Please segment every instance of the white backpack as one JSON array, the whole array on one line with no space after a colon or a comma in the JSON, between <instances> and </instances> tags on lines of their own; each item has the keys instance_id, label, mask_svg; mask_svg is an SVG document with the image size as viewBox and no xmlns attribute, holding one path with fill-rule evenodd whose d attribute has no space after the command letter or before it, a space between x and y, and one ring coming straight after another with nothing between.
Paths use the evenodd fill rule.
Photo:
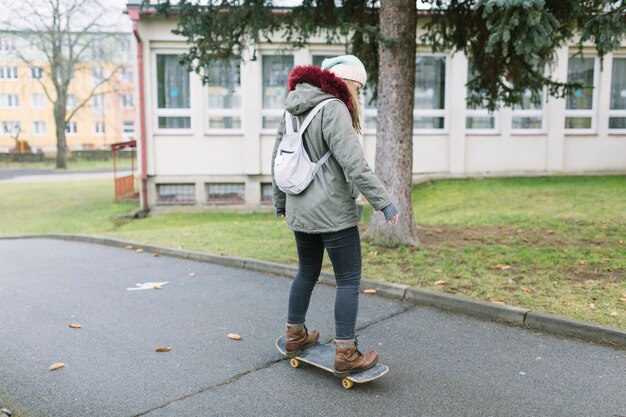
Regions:
<instances>
[{"instance_id":1,"label":"white backpack","mask_svg":"<svg viewBox=\"0 0 626 417\"><path fill-rule=\"evenodd\" d=\"M303 136L304 132L312 120L321 109L328 103L338 99L332 98L321 102L309 112L302 125L298 127L297 132L293 127L293 117L289 112L285 112L285 119L286 131L279 145L274 163L274 176L275 182L279 189L288 194L298 194L305 190L315 177L318 171L331 155L330 150L316 163L312 162L307 154L303 144ZM299 124L296 117L296 125Z\"/></svg>"}]
</instances>

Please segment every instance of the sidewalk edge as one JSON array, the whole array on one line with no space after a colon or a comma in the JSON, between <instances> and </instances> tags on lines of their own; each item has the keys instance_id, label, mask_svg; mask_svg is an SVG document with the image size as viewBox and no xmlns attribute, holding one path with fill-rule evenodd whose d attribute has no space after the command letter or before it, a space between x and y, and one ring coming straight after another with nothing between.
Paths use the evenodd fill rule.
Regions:
<instances>
[{"instance_id":1,"label":"sidewalk edge","mask_svg":"<svg viewBox=\"0 0 626 417\"><path fill-rule=\"evenodd\" d=\"M484 319L562 336L572 337L616 347L626 348L626 330L568 318L518 307L498 304L471 299L464 296L445 293L404 285L368 279L361 279L361 290L372 289L376 291L376 295L420 305L428 306ZM1 240L31 238L48 238L99 244L124 248L129 247L168 256L204 262L293 278L297 272L297 267L268 261L226 256L180 249L176 249L140 243L114 238L77 234L46 234L38 235L0 237ZM319 279L321 283L333 286L335 282L333 273L322 272Z\"/></svg>"}]
</instances>

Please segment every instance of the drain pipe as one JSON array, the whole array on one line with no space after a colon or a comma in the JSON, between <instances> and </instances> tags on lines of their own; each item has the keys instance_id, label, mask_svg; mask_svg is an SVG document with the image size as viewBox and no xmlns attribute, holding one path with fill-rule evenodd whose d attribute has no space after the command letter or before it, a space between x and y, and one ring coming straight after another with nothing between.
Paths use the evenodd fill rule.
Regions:
<instances>
[{"instance_id":1,"label":"drain pipe","mask_svg":"<svg viewBox=\"0 0 626 417\"><path fill-rule=\"evenodd\" d=\"M145 102L144 69L143 60L143 46L138 27L140 16L140 12L139 8L128 8L126 11L133 23L133 31L137 44L137 55L139 98L140 133L141 153L141 198L140 209L144 212L148 212L147 183L147 152Z\"/></svg>"}]
</instances>

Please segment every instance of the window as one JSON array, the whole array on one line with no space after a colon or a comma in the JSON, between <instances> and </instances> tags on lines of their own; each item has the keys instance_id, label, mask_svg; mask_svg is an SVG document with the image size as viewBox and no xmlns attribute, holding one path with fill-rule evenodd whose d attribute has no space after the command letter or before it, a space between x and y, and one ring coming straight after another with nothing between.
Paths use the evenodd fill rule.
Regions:
<instances>
[{"instance_id":1,"label":"window","mask_svg":"<svg viewBox=\"0 0 626 417\"><path fill-rule=\"evenodd\" d=\"M97 86L103 84L104 81L106 77L105 76L104 69L101 67L93 67L91 72L92 74L92 86L96 87Z\"/></svg>"},{"instance_id":2,"label":"window","mask_svg":"<svg viewBox=\"0 0 626 417\"><path fill-rule=\"evenodd\" d=\"M215 184L206 184L208 198L206 202L213 203L245 203L245 184L237 184L217 183Z\"/></svg>"},{"instance_id":3,"label":"window","mask_svg":"<svg viewBox=\"0 0 626 417\"><path fill-rule=\"evenodd\" d=\"M33 125L32 131L34 136L44 136L46 133L46 125L45 121L34 121L32 127Z\"/></svg>"},{"instance_id":4,"label":"window","mask_svg":"<svg viewBox=\"0 0 626 417\"><path fill-rule=\"evenodd\" d=\"M77 105L77 101L76 96L72 94L68 94L67 98L66 107L68 109L75 109Z\"/></svg>"},{"instance_id":5,"label":"window","mask_svg":"<svg viewBox=\"0 0 626 417\"><path fill-rule=\"evenodd\" d=\"M157 184L158 204L193 204L196 202L195 195L195 184Z\"/></svg>"},{"instance_id":6,"label":"window","mask_svg":"<svg viewBox=\"0 0 626 417\"><path fill-rule=\"evenodd\" d=\"M157 63L156 67L157 91L157 125L158 129L191 129L190 93L190 75L186 68L179 63L179 56L171 54L157 54L156 59Z\"/></svg>"},{"instance_id":7,"label":"window","mask_svg":"<svg viewBox=\"0 0 626 417\"><path fill-rule=\"evenodd\" d=\"M594 88L595 58L570 57L568 61L568 82L579 82L584 86L574 91L572 95L568 96L566 100L565 125L565 129L580 130L591 130L595 128L594 115Z\"/></svg>"},{"instance_id":8,"label":"window","mask_svg":"<svg viewBox=\"0 0 626 417\"><path fill-rule=\"evenodd\" d=\"M263 108L262 112L263 118L263 129L276 129L279 125L284 106L287 90L287 82L288 76L294 64L294 59L292 55L287 56L279 55L275 56L271 55L262 55L263 101Z\"/></svg>"},{"instance_id":9,"label":"window","mask_svg":"<svg viewBox=\"0 0 626 417\"><path fill-rule=\"evenodd\" d=\"M429 130L440 130L445 128L445 86L446 58L443 56L416 56L416 76L414 94L414 130L426 129Z\"/></svg>"},{"instance_id":10,"label":"window","mask_svg":"<svg viewBox=\"0 0 626 417\"><path fill-rule=\"evenodd\" d=\"M19 121L3 121L1 122L0 123L0 134L4 135L5 136L9 135L12 136L17 136L17 135L21 130Z\"/></svg>"},{"instance_id":11,"label":"window","mask_svg":"<svg viewBox=\"0 0 626 417\"><path fill-rule=\"evenodd\" d=\"M211 62L208 68L210 80L208 86L208 129L241 129L241 94L240 71L240 61L237 57L229 60L216 60Z\"/></svg>"},{"instance_id":12,"label":"window","mask_svg":"<svg viewBox=\"0 0 626 417\"><path fill-rule=\"evenodd\" d=\"M18 74L17 67L15 66L0 66L0 80L17 80L18 78Z\"/></svg>"},{"instance_id":13,"label":"window","mask_svg":"<svg viewBox=\"0 0 626 417\"><path fill-rule=\"evenodd\" d=\"M97 121L93 123L93 126L94 134L99 135L103 135L105 132L105 125L104 121Z\"/></svg>"},{"instance_id":14,"label":"window","mask_svg":"<svg viewBox=\"0 0 626 417\"><path fill-rule=\"evenodd\" d=\"M321 67L322 63L325 59L331 58L337 55L313 55L312 59L313 65L320 67Z\"/></svg>"},{"instance_id":15,"label":"window","mask_svg":"<svg viewBox=\"0 0 626 417\"><path fill-rule=\"evenodd\" d=\"M30 76L31 80L41 80L42 78L42 68L40 67L30 67Z\"/></svg>"},{"instance_id":16,"label":"window","mask_svg":"<svg viewBox=\"0 0 626 417\"><path fill-rule=\"evenodd\" d=\"M30 97L31 108L34 109L39 109L44 108L45 104L44 94L40 93L32 93Z\"/></svg>"},{"instance_id":17,"label":"window","mask_svg":"<svg viewBox=\"0 0 626 417\"><path fill-rule=\"evenodd\" d=\"M117 49L123 52L127 52L131 51L131 40L128 38L123 38L121 37L117 39Z\"/></svg>"},{"instance_id":18,"label":"window","mask_svg":"<svg viewBox=\"0 0 626 417\"><path fill-rule=\"evenodd\" d=\"M15 46L15 38L12 37L5 34L1 37L0 38L0 52L10 52L15 51L16 47Z\"/></svg>"},{"instance_id":19,"label":"window","mask_svg":"<svg viewBox=\"0 0 626 417\"><path fill-rule=\"evenodd\" d=\"M272 183L262 183L261 186L261 203L264 204L272 204L273 200L273 187Z\"/></svg>"},{"instance_id":20,"label":"window","mask_svg":"<svg viewBox=\"0 0 626 417\"><path fill-rule=\"evenodd\" d=\"M98 39L91 41L90 46L92 57L95 60L103 60L105 57L105 50L104 45L102 40Z\"/></svg>"},{"instance_id":21,"label":"window","mask_svg":"<svg viewBox=\"0 0 626 417\"><path fill-rule=\"evenodd\" d=\"M124 121L122 124L122 135L126 140L131 139L134 137L135 130L134 123L133 121Z\"/></svg>"},{"instance_id":22,"label":"window","mask_svg":"<svg viewBox=\"0 0 626 417\"><path fill-rule=\"evenodd\" d=\"M104 112L104 98L103 94L96 94L92 96L92 108L93 114L98 115L102 115Z\"/></svg>"},{"instance_id":23,"label":"window","mask_svg":"<svg viewBox=\"0 0 626 417\"><path fill-rule=\"evenodd\" d=\"M515 131L521 131L525 132L534 131L543 131L543 103L544 99L543 95L537 99L532 97L532 93L528 90L524 96L522 104L513 106L512 113L512 129Z\"/></svg>"},{"instance_id":24,"label":"window","mask_svg":"<svg viewBox=\"0 0 626 417\"><path fill-rule=\"evenodd\" d=\"M471 130L477 133L481 131L489 133L495 131L497 127L495 114L490 112L486 109L473 105L467 105L466 114L466 129ZM468 63L468 79L471 80L476 76L471 62ZM468 88L468 96L472 94L479 97L481 96L481 92L475 93L477 92L471 93Z\"/></svg>"},{"instance_id":25,"label":"window","mask_svg":"<svg viewBox=\"0 0 626 417\"><path fill-rule=\"evenodd\" d=\"M73 135L77 133L77 123L74 121L70 121L66 123L65 130L66 134Z\"/></svg>"},{"instance_id":26,"label":"window","mask_svg":"<svg viewBox=\"0 0 626 417\"><path fill-rule=\"evenodd\" d=\"M134 76L132 68L131 68L123 66L119 68L119 72L120 80L125 81L133 81Z\"/></svg>"},{"instance_id":27,"label":"window","mask_svg":"<svg viewBox=\"0 0 626 417\"><path fill-rule=\"evenodd\" d=\"M133 106L133 95L131 94L122 94L121 96L120 94L121 106L123 108L132 108Z\"/></svg>"},{"instance_id":28,"label":"window","mask_svg":"<svg viewBox=\"0 0 626 417\"><path fill-rule=\"evenodd\" d=\"M0 94L0 107L5 108L15 108L19 107L19 95L17 94Z\"/></svg>"},{"instance_id":29,"label":"window","mask_svg":"<svg viewBox=\"0 0 626 417\"><path fill-rule=\"evenodd\" d=\"M609 118L609 129L617 129L626 130L626 57L614 57L613 59L611 81L610 103Z\"/></svg>"}]
</instances>

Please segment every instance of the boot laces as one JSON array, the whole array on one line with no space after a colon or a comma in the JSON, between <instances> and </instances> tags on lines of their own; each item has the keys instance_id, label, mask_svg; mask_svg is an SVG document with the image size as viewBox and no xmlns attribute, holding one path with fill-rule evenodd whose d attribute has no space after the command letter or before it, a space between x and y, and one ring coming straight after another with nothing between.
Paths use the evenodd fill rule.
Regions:
<instances>
[{"instance_id":1,"label":"boot laces","mask_svg":"<svg viewBox=\"0 0 626 417\"><path fill-rule=\"evenodd\" d=\"M355 349L355 353L359 355L361 357L363 357L363 355L359 349L358 348L358 340L356 335L355 337L354 343Z\"/></svg>"}]
</instances>

